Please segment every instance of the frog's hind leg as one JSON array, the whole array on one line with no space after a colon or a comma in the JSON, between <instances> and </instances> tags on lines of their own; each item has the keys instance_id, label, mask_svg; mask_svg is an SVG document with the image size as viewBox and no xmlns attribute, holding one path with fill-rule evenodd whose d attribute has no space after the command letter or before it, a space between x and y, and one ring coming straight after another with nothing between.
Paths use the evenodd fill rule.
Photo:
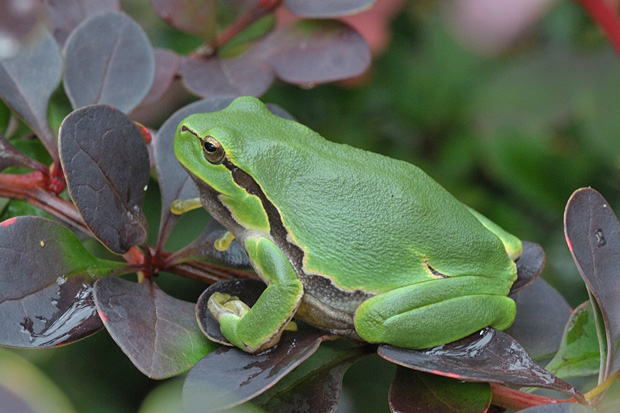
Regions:
<instances>
[{"instance_id":1,"label":"frog's hind leg","mask_svg":"<svg viewBox=\"0 0 620 413\"><path fill-rule=\"evenodd\" d=\"M357 333L367 342L385 343L404 348L418 349L431 347L455 341L488 326L501 330L511 326L517 310L514 301L506 296L505 288L493 280L476 277L455 277L421 282L382 293L363 302L356 311L354 321Z\"/></svg>"}]
</instances>

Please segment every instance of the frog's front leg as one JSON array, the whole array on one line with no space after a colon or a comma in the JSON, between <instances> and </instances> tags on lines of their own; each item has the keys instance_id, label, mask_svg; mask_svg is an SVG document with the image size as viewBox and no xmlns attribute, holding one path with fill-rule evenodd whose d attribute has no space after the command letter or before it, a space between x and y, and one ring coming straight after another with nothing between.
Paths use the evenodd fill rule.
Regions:
<instances>
[{"instance_id":1,"label":"frog's front leg","mask_svg":"<svg viewBox=\"0 0 620 413\"><path fill-rule=\"evenodd\" d=\"M303 293L303 288L294 269L284 254L273 242L266 238L249 238L245 244L247 252L257 271L268 286L251 309L237 298L217 293L212 295L208 302L208 307L213 316L219 321L222 334L234 345L248 352L258 352L273 346L278 342L283 331L295 313L301 301Z\"/></svg>"},{"instance_id":2,"label":"frog's front leg","mask_svg":"<svg viewBox=\"0 0 620 413\"><path fill-rule=\"evenodd\" d=\"M357 333L365 340L370 342L391 344L398 347L414 349L427 348L456 341L485 327L490 326L500 330L509 327L513 322L516 312L515 301L505 296L508 288L488 278L476 277L456 277L427 281L398 288L375 296L363 302L356 311L354 321Z\"/></svg>"}]
</instances>

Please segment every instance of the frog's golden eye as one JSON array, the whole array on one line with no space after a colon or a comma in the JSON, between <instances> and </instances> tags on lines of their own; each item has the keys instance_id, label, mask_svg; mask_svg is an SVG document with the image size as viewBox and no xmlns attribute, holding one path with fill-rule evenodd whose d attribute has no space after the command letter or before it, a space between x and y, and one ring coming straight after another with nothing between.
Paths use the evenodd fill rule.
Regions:
<instances>
[{"instance_id":1,"label":"frog's golden eye","mask_svg":"<svg viewBox=\"0 0 620 413\"><path fill-rule=\"evenodd\" d=\"M206 160L213 164L219 164L224 161L225 155L225 151L221 144L213 137L208 135L202 142L203 154Z\"/></svg>"}]
</instances>

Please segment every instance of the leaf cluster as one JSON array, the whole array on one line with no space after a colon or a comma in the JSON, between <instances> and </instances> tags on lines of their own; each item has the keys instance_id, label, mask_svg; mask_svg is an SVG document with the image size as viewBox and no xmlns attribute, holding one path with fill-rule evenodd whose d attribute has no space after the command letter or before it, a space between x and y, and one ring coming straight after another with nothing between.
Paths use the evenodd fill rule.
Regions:
<instances>
[{"instance_id":1,"label":"leaf cluster","mask_svg":"<svg viewBox=\"0 0 620 413\"><path fill-rule=\"evenodd\" d=\"M544 254L538 244L528 243L518 263L519 279L511 291L519 309L516 322L506 333L487 329L457 342L422 351L350 343L342 346L330 341L335 338L314 330L287 333L275 348L256 357L207 340L218 332L202 304L215 289L243 296L250 305L263 287L247 269L249 260L236 242L224 253L212 246L225 230L213 220L198 237L179 251L165 251L166 241L180 218L169 211L174 200L195 197L197 191L172 154L172 138L179 122L189 114L223 109L236 95L262 95L275 80L307 86L351 77L362 73L370 63L370 50L357 32L334 18L369 7L374 1L238 1L221 3L214 0L150 1L155 12L172 26L199 38L202 45L188 55L153 47L140 25L120 10L119 1L80 1L82 7L71 7L68 2L45 2L31 11L48 15L47 27L34 20L27 37L17 28L13 34L24 41L17 52L0 60L0 89L6 121L0 122L0 195L15 200L25 200L44 211L48 216L12 216L0 223L0 345L23 348L53 347L72 343L105 328L136 367L150 378L161 379L189 372L183 390L186 405L219 410L248 402L271 411L305 404L313 411L333 411L338 403L343 375L357 360L374 353L399 366L390 388L389 401L392 411L444 411L446 403L458 410L485 411L492 405L519 408L559 401L519 391L513 387L540 387L569 394L569 402L600 404L605 390L618 373L617 283L614 279L620 228L611 208L594 190L577 191L567 206L565 228L570 249L592 298L572 312L562 297L538 276L544 264ZM156 131L132 121L132 112L160 100L178 78L189 92L204 98L177 110ZM214 284L200 298L197 306L164 293L154 280L161 270ZM153 174L158 181L163 205L156 242L150 246L143 202ZM597 374L601 385L587 395L560 378ZM308 19L275 27L273 11L282 6ZM84 246L84 239L95 239L115 256L101 259ZM44 147L45 157L23 149L34 140ZM533 361L555 356L545 370ZM118 276L137 273L139 284ZM279 116L291 117L275 105L271 110ZM0 381L0 401L6 387Z\"/></svg>"}]
</instances>

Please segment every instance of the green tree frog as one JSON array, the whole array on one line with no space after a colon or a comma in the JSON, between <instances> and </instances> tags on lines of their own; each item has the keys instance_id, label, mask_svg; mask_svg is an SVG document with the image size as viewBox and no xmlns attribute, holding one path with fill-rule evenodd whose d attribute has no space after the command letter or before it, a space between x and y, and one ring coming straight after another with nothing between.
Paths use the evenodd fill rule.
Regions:
<instances>
[{"instance_id":1,"label":"green tree frog","mask_svg":"<svg viewBox=\"0 0 620 413\"><path fill-rule=\"evenodd\" d=\"M243 245L257 274L268 286L251 309L237 298L221 293L212 294L207 307L219 323L222 334L234 345L248 352L260 352L276 344L293 317L335 334L374 343L386 343L403 348L420 349L452 342L488 326L503 330L512 324L515 316L515 302L506 296L517 275L514 261L521 253L521 242L478 213L465 206L418 168L408 163L327 140L303 125L274 115L256 98L240 97L222 111L188 116L179 126L174 141L174 153L198 187L201 203L208 212L229 230L228 242L234 237Z\"/></svg>"}]
</instances>

